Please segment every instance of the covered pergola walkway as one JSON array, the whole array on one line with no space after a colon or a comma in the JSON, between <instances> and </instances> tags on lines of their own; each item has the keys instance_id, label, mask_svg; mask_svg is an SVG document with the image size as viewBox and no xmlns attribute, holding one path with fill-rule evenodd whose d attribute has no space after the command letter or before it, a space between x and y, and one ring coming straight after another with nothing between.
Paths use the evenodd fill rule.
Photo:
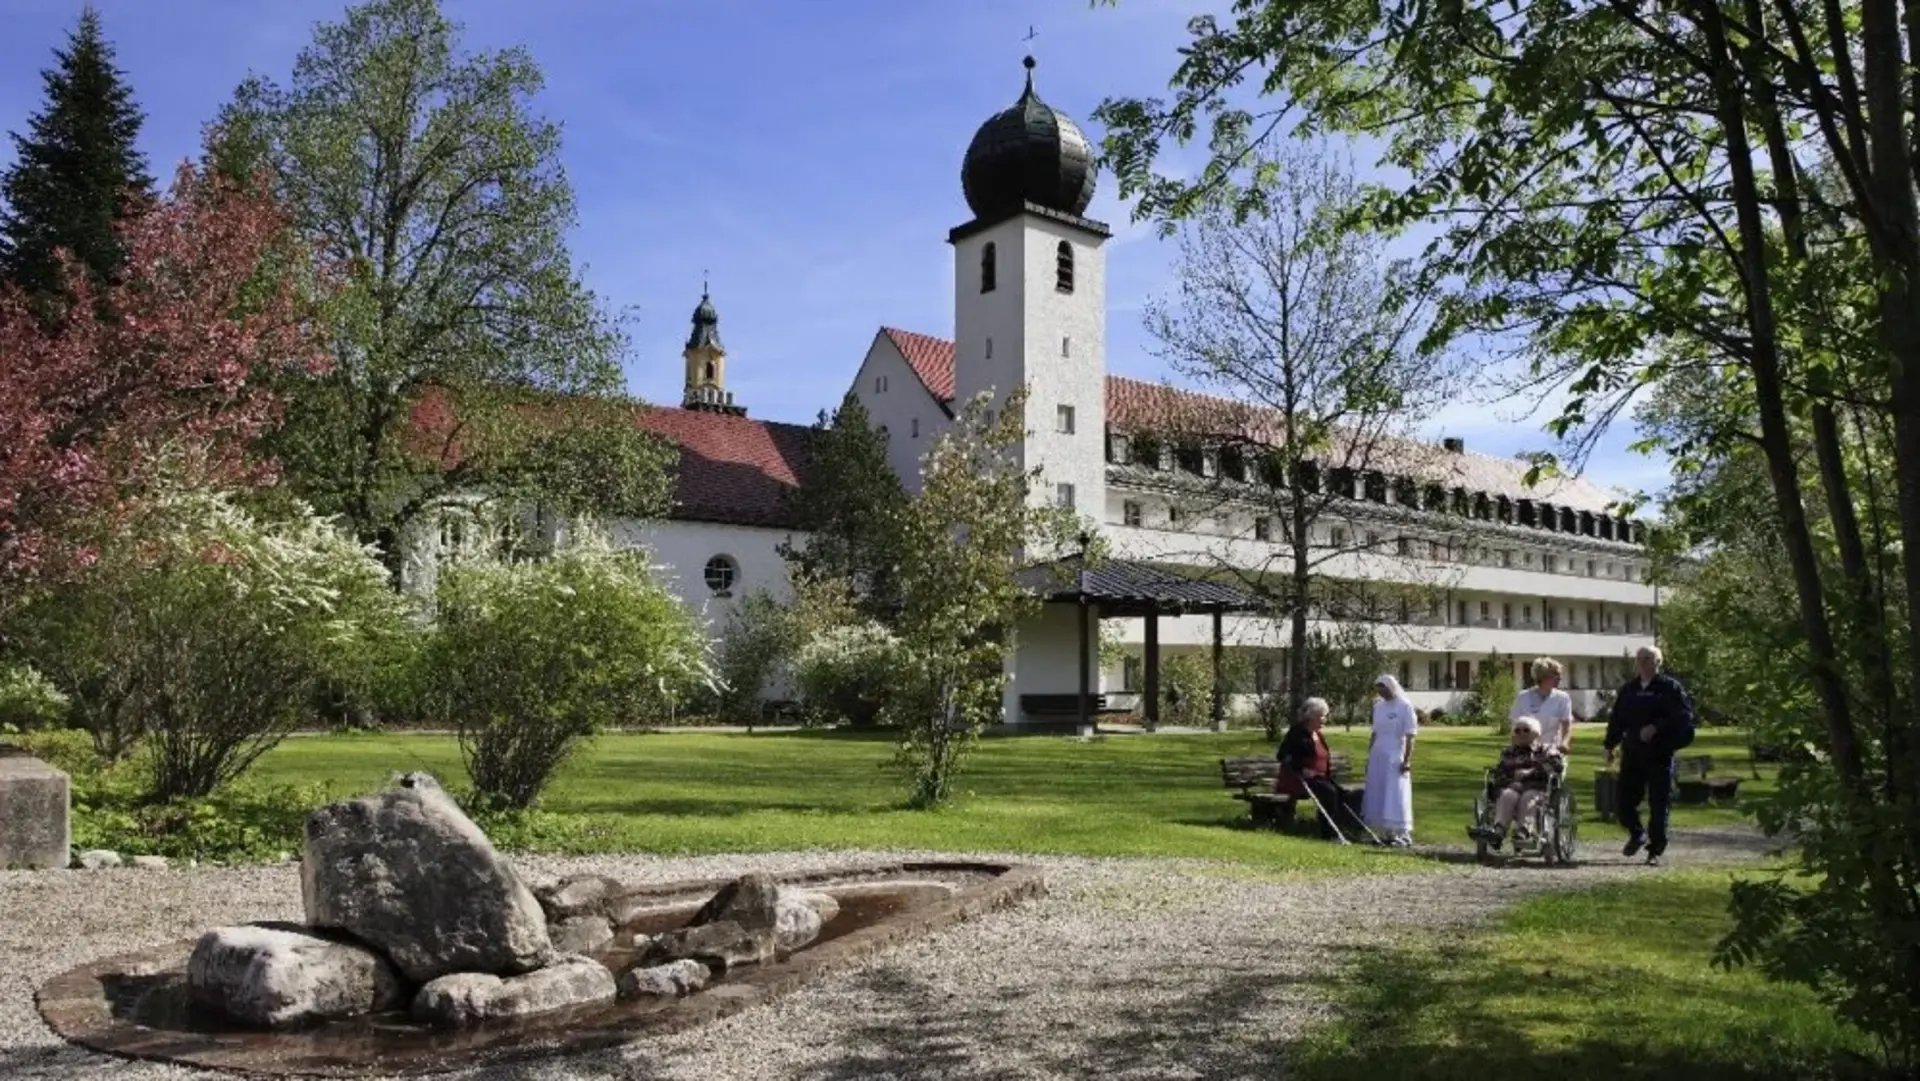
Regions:
<instances>
[{"instance_id":1,"label":"covered pergola walkway","mask_svg":"<svg viewBox=\"0 0 1920 1081\"><path fill-rule=\"evenodd\" d=\"M1138 561L1104 560L1089 563L1083 556L1075 555L1022 571L1020 581L1050 605L1075 605L1079 664L1075 718L1082 730L1091 727L1095 710L1093 665L1097 656L1098 624L1102 618L1141 618L1144 624L1143 693L1145 726L1150 730L1158 725L1160 710L1159 670L1160 666L1159 618L1203 614L1212 616L1211 660L1213 676L1210 716L1216 729L1225 726L1225 700L1221 677L1223 662L1223 617L1229 613L1255 613L1267 607L1260 597L1236 585L1184 576L1168 568Z\"/></svg>"}]
</instances>

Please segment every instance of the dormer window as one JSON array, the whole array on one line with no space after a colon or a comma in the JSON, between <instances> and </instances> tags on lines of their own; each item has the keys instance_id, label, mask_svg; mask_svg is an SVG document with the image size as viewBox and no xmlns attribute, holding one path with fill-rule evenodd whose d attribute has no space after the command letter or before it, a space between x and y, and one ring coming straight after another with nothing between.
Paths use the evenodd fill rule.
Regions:
<instances>
[{"instance_id":1,"label":"dormer window","mask_svg":"<svg viewBox=\"0 0 1920 1081\"><path fill-rule=\"evenodd\" d=\"M1074 290L1074 257L1073 250L1069 242L1062 240L1056 247L1056 288L1058 292L1071 294Z\"/></svg>"},{"instance_id":2,"label":"dormer window","mask_svg":"<svg viewBox=\"0 0 1920 1081\"><path fill-rule=\"evenodd\" d=\"M983 247L981 257L980 280L980 292L984 294L994 291L997 283L996 264L997 249L995 242L988 242Z\"/></svg>"}]
</instances>

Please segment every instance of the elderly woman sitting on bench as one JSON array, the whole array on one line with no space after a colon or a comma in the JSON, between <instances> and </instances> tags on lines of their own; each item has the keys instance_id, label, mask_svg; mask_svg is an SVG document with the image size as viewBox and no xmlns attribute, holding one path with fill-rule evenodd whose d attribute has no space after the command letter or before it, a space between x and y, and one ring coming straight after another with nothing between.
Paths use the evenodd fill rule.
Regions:
<instances>
[{"instance_id":1,"label":"elderly woman sitting on bench","mask_svg":"<svg viewBox=\"0 0 1920 1081\"><path fill-rule=\"evenodd\" d=\"M1279 746L1277 756L1281 766L1276 782L1276 791L1311 805L1315 797L1326 814L1318 814L1321 836L1330 839L1336 836L1336 827L1327 817L1343 808L1343 791L1331 779L1331 755L1321 731L1330 711L1325 700L1311 697L1303 705L1300 718L1285 734Z\"/></svg>"}]
</instances>

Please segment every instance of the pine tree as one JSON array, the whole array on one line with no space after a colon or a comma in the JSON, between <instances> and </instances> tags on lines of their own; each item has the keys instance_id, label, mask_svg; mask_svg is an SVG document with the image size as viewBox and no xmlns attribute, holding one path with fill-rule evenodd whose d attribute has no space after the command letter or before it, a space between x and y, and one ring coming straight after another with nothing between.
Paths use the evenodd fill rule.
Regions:
<instances>
[{"instance_id":1,"label":"pine tree","mask_svg":"<svg viewBox=\"0 0 1920 1081\"><path fill-rule=\"evenodd\" d=\"M797 524L811 535L802 546L785 545L781 550L798 572L811 577L846 580L857 589L863 609L880 618L892 618L898 606L894 569L898 557L895 521L908 496L887 460L887 435L872 425L870 416L859 398L850 391L831 416L823 412L815 426L805 483L793 493L791 508Z\"/></svg>"},{"instance_id":2,"label":"pine tree","mask_svg":"<svg viewBox=\"0 0 1920 1081\"><path fill-rule=\"evenodd\" d=\"M43 72L47 105L30 120L27 134L12 133L17 159L0 180L0 277L38 295L55 290L59 280L53 251L64 247L88 269L97 284L103 284L122 262L123 250L117 229L131 198L152 199L153 183L135 143L144 118L113 61L113 50L103 37L98 13L88 6L64 50L56 50L57 67Z\"/></svg>"}]
</instances>

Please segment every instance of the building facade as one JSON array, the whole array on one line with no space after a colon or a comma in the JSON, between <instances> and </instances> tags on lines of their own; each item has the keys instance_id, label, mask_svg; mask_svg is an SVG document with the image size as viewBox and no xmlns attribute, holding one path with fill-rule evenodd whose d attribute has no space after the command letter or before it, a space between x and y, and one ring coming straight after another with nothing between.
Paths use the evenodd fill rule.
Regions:
<instances>
[{"instance_id":1,"label":"building facade","mask_svg":"<svg viewBox=\"0 0 1920 1081\"><path fill-rule=\"evenodd\" d=\"M1014 105L983 123L964 157L962 188L971 217L947 235L955 266L952 338L882 326L855 371L852 389L888 438L890 463L911 491L918 488L920 458L971 396L1027 388L1023 464L1042 470L1033 498L1073 507L1100 529L1114 556L1201 576L1231 573L1245 583L1280 571L1290 553L1276 522L1274 488L1223 442L1174 445L1157 435L1165 419L1240 408L1219 399L1106 372L1106 225L1084 217L1095 185L1092 147L1071 120L1040 101L1028 59L1025 88ZM1323 552L1314 573L1384 594L1381 607L1315 612L1313 629L1326 633L1363 620L1417 706L1455 709L1494 654L1524 682L1524 662L1544 654L1562 660L1577 712L1591 715L1600 690L1623 682L1633 652L1656 636L1659 595L1649 582L1645 527L1609 511L1614 498L1582 478L1559 478L1528 487L1525 463L1481 455L1450 439L1440 447L1409 447L1378 466L1318 479L1336 499L1315 523L1307 544ZM682 407L648 409L639 422L679 448L673 513L663 521L619 524L620 537L650 550L683 598L717 627L738 599L761 589L783 598L790 592L780 546L805 543L786 511L786 494L805 479L810 428L752 419L726 388L727 360L716 307L703 293L684 353L686 384ZM1007 701L1008 721L1021 721L1020 695L1076 690L1081 637L1074 617L1053 607L1018 634ZM1270 617L1226 618L1226 648L1253 652L1259 690L1275 684L1289 628ZM1123 703L1142 689L1138 663L1149 631L1141 617L1106 621L1127 660L1098 670L1099 691ZM1213 648L1212 619L1169 615L1154 626L1162 655Z\"/></svg>"}]
</instances>

